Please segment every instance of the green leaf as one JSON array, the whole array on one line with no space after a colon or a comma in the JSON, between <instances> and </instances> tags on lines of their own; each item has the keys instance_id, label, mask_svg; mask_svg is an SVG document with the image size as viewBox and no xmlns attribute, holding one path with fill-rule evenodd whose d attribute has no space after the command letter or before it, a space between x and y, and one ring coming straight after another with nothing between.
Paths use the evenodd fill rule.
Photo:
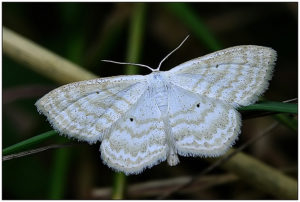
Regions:
<instances>
[{"instance_id":1,"label":"green leaf","mask_svg":"<svg viewBox=\"0 0 300 202\"><path fill-rule=\"evenodd\" d=\"M242 111L260 110L261 110L277 112L292 113L297 114L298 112L298 105L293 103L271 102L273 101L265 101L259 103L243 107L241 107L237 110Z\"/></svg>"},{"instance_id":2,"label":"green leaf","mask_svg":"<svg viewBox=\"0 0 300 202\"><path fill-rule=\"evenodd\" d=\"M18 143L8 147L2 150L2 155L7 155L18 152L24 150L45 140L57 135L57 132L53 130L52 130L33 137Z\"/></svg>"}]
</instances>

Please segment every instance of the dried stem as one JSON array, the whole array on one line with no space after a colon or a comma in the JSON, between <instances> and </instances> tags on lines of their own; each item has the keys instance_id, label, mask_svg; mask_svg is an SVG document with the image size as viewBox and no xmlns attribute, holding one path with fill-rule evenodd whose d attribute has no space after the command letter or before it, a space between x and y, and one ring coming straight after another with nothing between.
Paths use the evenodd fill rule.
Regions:
<instances>
[{"instance_id":1,"label":"dried stem","mask_svg":"<svg viewBox=\"0 0 300 202\"><path fill-rule=\"evenodd\" d=\"M23 64L25 63L28 67L37 72L49 78L62 84L83 80L97 78L97 76L87 71L81 67L51 52L18 34L4 27L3 28L3 53L18 61Z\"/></svg>"},{"instance_id":2,"label":"dried stem","mask_svg":"<svg viewBox=\"0 0 300 202\"><path fill-rule=\"evenodd\" d=\"M137 198L154 197L162 194L167 191L171 190L178 186L186 183L191 180L192 176L181 176L183 177L178 177L170 179L156 180L141 183L133 184L128 187L128 198ZM180 190L179 193L182 194L192 193L207 189L214 186L223 184L236 181L238 177L232 174L227 174L223 175L215 175L203 176L199 178L192 184L184 189ZM97 188L92 191L92 199L108 199L113 189L106 187L108 188Z\"/></svg>"}]
</instances>

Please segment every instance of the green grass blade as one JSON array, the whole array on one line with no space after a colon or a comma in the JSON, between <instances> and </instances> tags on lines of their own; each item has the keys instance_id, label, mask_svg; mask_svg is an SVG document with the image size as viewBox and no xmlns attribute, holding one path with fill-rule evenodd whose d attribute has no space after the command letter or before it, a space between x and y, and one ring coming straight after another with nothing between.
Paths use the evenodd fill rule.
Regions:
<instances>
[{"instance_id":1,"label":"green grass blade","mask_svg":"<svg viewBox=\"0 0 300 202\"><path fill-rule=\"evenodd\" d=\"M129 33L127 56L126 61L132 63L137 63L139 60L142 45L144 30L145 13L146 5L143 3L137 3L134 12L134 14L132 15ZM125 74L130 75L139 73L138 72L138 68L141 68L136 66L128 65L126 69Z\"/></svg>"},{"instance_id":2,"label":"green grass blade","mask_svg":"<svg viewBox=\"0 0 300 202\"><path fill-rule=\"evenodd\" d=\"M243 111L259 110L263 110L276 112L291 113L297 114L298 112L298 105L293 103L271 102L273 101L263 101L263 102L239 108L238 110Z\"/></svg>"},{"instance_id":3,"label":"green grass blade","mask_svg":"<svg viewBox=\"0 0 300 202\"><path fill-rule=\"evenodd\" d=\"M51 174L51 180L49 186L50 186L49 191L49 199L62 199L66 193L67 185L66 187L67 181L68 175L67 175L69 167L70 167L70 158L72 153L70 149L66 148L62 149L59 149L55 151L54 157L53 168Z\"/></svg>"},{"instance_id":4,"label":"green grass blade","mask_svg":"<svg viewBox=\"0 0 300 202\"><path fill-rule=\"evenodd\" d=\"M49 138L57 135L57 132L53 130L52 130L33 137L18 143L8 147L2 150L2 155L7 155L11 154L27 149L32 146L37 144Z\"/></svg>"},{"instance_id":5,"label":"green grass blade","mask_svg":"<svg viewBox=\"0 0 300 202\"><path fill-rule=\"evenodd\" d=\"M83 11L79 4L74 3L69 5L61 4L60 16L65 29L70 32L75 31L67 37L65 42L66 54L67 58L77 64L81 65L83 61L82 57L87 38L87 30L83 29L78 31L77 26L81 26L79 20L83 17L79 14ZM67 184L69 180L69 172L71 164L72 155L74 150L67 149L61 149L55 150L53 157L51 177L50 176L48 195L49 193L49 199L63 199L66 195L66 191L68 188ZM76 19L78 21L75 23Z\"/></svg>"},{"instance_id":6,"label":"green grass blade","mask_svg":"<svg viewBox=\"0 0 300 202\"><path fill-rule=\"evenodd\" d=\"M126 177L123 173L119 172L116 172L114 175L114 181L113 190L112 199L117 200L124 199L125 190L126 186Z\"/></svg>"},{"instance_id":7,"label":"green grass blade","mask_svg":"<svg viewBox=\"0 0 300 202\"><path fill-rule=\"evenodd\" d=\"M143 34L144 32L145 13L146 5L143 3L137 3L136 6L135 10L131 19L131 24L129 32L129 38L127 54L127 61L133 63L137 63L139 59L141 51ZM112 195L112 199L124 199L125 190L126 186L126 176L122 173L118 172L114 174L114 182ZM136 74L138 73L138 69L137 67L128 65L126 69L126 74Z\"/></svg>"},{"instance_id":8,"label":"green grass blade","mask_svg":"<svg viewBox=\"0 0 300 202\"><path fill-rule=\"evenodd\" d=\"M203 23L201 19L195 11L191 8L189 4L183 3L167 3L167 8L179 19L186 25L189 30L191 30L193 35L194 35L200 40L207 45L208 48L214 51L219 50L223 47L222 46L218 40L214 37L213 33L209 31L208 27Z\"/></svg>"}]
</instances>

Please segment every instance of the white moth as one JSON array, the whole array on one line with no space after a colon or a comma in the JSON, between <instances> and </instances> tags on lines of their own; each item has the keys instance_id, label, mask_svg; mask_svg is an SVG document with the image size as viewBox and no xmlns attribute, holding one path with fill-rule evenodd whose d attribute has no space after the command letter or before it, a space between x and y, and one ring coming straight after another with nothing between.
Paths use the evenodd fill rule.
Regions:
<instances>
[{"instance_id":1,"label":"white moth","mask_svg":"<svg viewBox=\"0 0 300 202\"><path fill-rule=\"evenodd\" d=\"M250 45L236 46L219 51L191 60L179 65L168 71L160 71L160 66L165 59L182 45L186 39L180 45L161 61L158 68L154 69L145 65L135 64L151 69L152 73L145 75L118 76L71 83L58 88L50 92L37 101L36 105L39 112L44 114L55 130L70 137L90 143L102 142L100 148L102 160L110 167L126 174L137 174L167 159L168 164L173 166L179 163L178 155L189 156L215 157L224 154L234 143L240 133L241 117L235 108L253 104L268 87L268 82L271 78L273 69L276 59L276 53L272 48Z\"/></svg>"}]
</instances>

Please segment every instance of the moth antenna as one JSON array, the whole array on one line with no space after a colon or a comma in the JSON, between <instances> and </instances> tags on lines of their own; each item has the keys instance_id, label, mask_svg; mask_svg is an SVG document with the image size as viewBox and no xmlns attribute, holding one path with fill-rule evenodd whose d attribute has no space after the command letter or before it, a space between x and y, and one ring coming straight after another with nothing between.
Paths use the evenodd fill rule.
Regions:
<instances>
[{"instance_id":1,"label":"moth antenna","mask_svg":"<svg viewBox=\"0 0 300 202\"><path fill-rule=\"evenodd\" d=\"M150 67L146 65L134 63L120 62L109 60L102 60L100 61L106 62L118 64L122 64L129 65L138 66L145 67L151 70L152 71L157 71L157 70Z\"/></svg>"},{"instance_id":2,"label":"moth antenna","mask_svg":"<svg viewBox=\"0 0 300 202\"><path fill-rule=\"evenodd\" d=\"M154 70L159 71L161 66L161 65L168 57L182 46L184 42L188 39L189 35L188 36L187 35L183 41L182 41L178 47L177 47L172 51L164 58L163 58L159 64L159 66Z\"/></svg>"},{"instance_id":3,"label":"moth antenna","mask_svg":"<svg viewBox=\"0 0 300 202\"><path fill-rule=\"evenodd\" d=\"M172 51L164 58L163 58L159 64L159 66L155 69L152 68L148 66L143 64L131 63L124 62L120 62L109 60L102 60L100 61L106 62L118 64L122 64L129 65L138 66L145 67L149 69L154 72L155 71L159 71L162 63L173 53L180 48L187 39L188 39L189 35L187 36L186 36L184 40L180 43L178 47L177 47Z\"/></svg>"}]
</instances>

